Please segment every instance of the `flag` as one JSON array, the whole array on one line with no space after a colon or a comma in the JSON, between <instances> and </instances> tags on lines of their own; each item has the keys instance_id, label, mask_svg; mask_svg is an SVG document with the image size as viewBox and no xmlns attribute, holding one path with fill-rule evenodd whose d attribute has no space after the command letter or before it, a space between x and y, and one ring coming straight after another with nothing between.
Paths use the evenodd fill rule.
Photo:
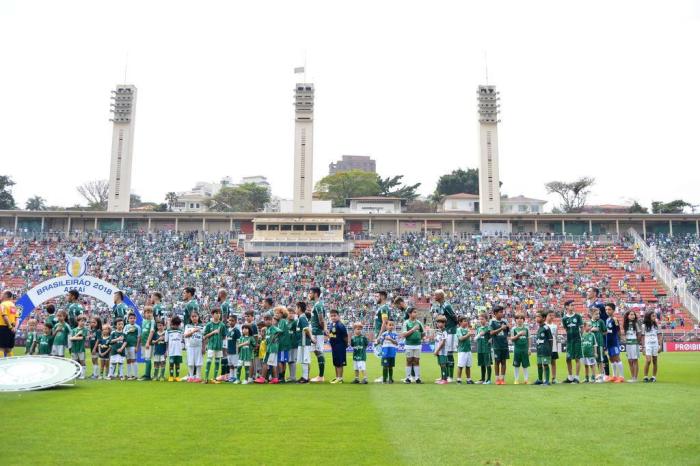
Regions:
<instances>
[{"instance_id":1,"label":"flag","mask_svg":"<svg viewBox=\"0 0 700 466\"><path fill-rule=\"evenodd\" d=\"M294 73L297 74L304 73L305 71L304 67L295 67L294 69Z\"/></svg>"}]
</instances>

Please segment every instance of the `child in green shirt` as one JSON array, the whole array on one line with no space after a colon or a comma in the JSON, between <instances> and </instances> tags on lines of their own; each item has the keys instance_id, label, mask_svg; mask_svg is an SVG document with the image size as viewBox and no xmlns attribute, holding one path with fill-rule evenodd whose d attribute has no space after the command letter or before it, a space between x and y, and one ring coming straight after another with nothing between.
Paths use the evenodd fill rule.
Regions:
<instances>
[{"instance_id":1,"label":"child in green shirt","mask_svg":"<svg viewBox=\"0 0 700 466\"><path fill-rule=\"evenodd\" d=\"M476 330L477 354L477 362L481 370L481 379L476 383L485 384L491 384L492 358L490 340L490 330L487 324L487 319L486 314L483 313L479 315L479 325Z\"/></svg>"}]
</instances>

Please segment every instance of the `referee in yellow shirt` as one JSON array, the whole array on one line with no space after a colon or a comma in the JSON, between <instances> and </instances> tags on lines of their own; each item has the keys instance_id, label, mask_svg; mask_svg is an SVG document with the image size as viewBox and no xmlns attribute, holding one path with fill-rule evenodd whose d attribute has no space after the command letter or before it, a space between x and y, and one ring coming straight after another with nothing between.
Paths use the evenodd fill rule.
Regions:
<instances>
[{"instance_id":1,"label":"referee in yellow shirt","mask_svg":"<svg viewBox=\"0 0 700 466\"><path fill-rule=\"evenodd\" d=\"M17 318L17 311L13 300L14 296L10 291L4 291L2 295L2 301L0 304L0 351L2 351L4 357L12 356L12 351L15 344L15 326Z\"/></svg>"}]
</instances>

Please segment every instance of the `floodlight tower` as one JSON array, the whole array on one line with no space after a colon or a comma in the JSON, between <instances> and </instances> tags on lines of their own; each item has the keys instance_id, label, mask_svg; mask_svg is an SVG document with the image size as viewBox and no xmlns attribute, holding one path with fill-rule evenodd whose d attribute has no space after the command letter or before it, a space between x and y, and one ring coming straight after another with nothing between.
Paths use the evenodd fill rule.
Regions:
<instances>
[{"instance_id":1,"label":"floodlight tower","mask_svg":"<svg viewBox=\"0 0 700 466\"><path fill-rule=\"evenodd\" d=\"M107 210L111 212L128 212L130 207L130 196L134 126L135 108L137 91L135 86L129 84L117 85L115 90L112 90L112 102L111 106L113 129L109 184L109 193Z\"/></svg>"},{"instance_id":2,"label":"floodlight tower","mask_svg":"<svg viewBox=\"0 0 700 466\"><path fill-rule=\"evenodd\" d=\"M480 214L501 214L498 139L498 129L497 131L499 108L499 95L494 85L480 85L477 92L478 98L479 127L480 131L480 159L479 180Z\"/></svg>"},{"instance_id":3,"label":"floodlight tower","mask_svg":"<svg viewBox=\"0 0 700 466\"><path fill-rule=\"evenodd\" d=\"M297 82L295 89L295 131L294 154L293 213L312 213L313 176L313 120L314 98L314 84L305 82ZM294 73L304 73L304 68L297 68Z\"/></svg>"}]
</instances>

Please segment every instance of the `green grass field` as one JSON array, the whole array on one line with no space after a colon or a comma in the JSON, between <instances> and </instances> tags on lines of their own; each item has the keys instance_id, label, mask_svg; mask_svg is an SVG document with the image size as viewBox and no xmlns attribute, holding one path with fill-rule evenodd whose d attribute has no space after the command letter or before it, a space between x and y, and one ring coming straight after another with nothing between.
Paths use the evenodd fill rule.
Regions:
<instances>
[{"instance_id":1,"label":"green grass field","mask_svg":"<svg viewBox=\"0 0 700 466\"><path fill-rule=\"evenodd\" d=\"M559 385L547 387L529 385L485 386L377 384L247 386L152 382L79 381L76 386L13 394L0 394L6 435L0 453L1 465L54 464L177 464L181 463L296 464L328 463L343 464L700 464L700 354L666 353L660 356L659 382L652 384ZM423 355L423 380L432 381L439 375L434 357ZM378 360L369 355L370 379L380 374ZM397 376L404 374L402 354L397 360ZM537 370L531 366L531 382ZM317 372L313 362L311 376Z\"/></svg>"}]
</instances>

